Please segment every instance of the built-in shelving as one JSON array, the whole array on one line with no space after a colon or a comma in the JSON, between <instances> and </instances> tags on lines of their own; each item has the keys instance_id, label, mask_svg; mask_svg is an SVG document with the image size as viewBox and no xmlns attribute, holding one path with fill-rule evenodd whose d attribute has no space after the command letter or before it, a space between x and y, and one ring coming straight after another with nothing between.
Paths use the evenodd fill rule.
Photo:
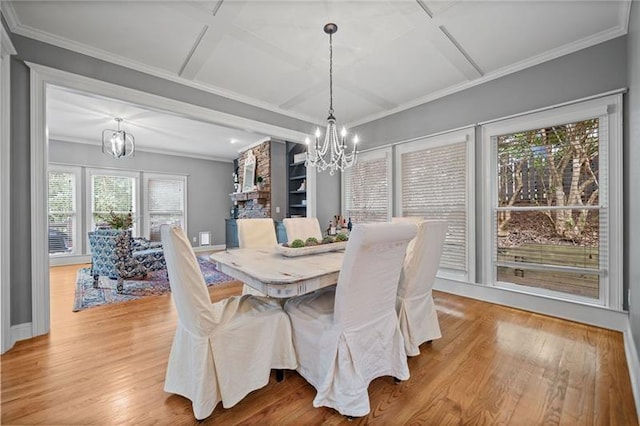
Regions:
<instances>
[{"instance_id":1,"label":"built-in shelving","mask_svg":"<svg viewBox=\"0 0 640 426\"><path fill-rule=\"evenodd\" d=\"M306 185L305 180L307 176L306 171L305 161L293 161L296 155L304 154L306 150L306 145L288 142L287 143L288 181L288 198L287 207L288 205L287 217L306 217L307 213L306 198L307 200ZM305 184L304 190L299 189L304 182Z\"/></svg>"}]
</instances>

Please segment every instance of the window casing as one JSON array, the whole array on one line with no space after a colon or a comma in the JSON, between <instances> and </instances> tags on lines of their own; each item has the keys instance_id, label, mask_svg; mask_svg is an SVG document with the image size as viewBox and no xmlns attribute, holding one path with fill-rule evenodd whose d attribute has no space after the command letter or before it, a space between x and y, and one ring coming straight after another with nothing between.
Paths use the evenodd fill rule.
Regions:
<instances>
[{"instance_id":1,"label":"window casing","mask_svg":"<svg viewBox=\"0 0 640 426\"><path fill-rule=\"evenodd\" d=\"M391 219L392 209L392 152L390 148L383 148L359 153L356 165L347 169L342 173L343 215L346 219L351 218L352 223L381 222L387 222Z\"/></svg>"},{"instance_id":2,"label":"window casing","mask_svg":"<svg viewBox=\"0 0 640 426\"><path fill-rule=\"evenodd\" d=\"M483 278L489 285L622 310L622 255L621 242L622 224L621 95L615 95L509 119L483 126L483 143L486 178L483 192L485 196L484 253L488 253L483 264Z\"/></svg>"},{"instance_id":3,"label":"window casing","mask_svg":"<svg viewBox=\"0 0 640 426\"><path fill-rule=\"evenodd\" d=\"M439 219L447 221L448 227L439 268L439 276L458 280L475 281L475 237L474 154L475 130L470 128L397 145L395 161L396 201L396 216L420 216L426 219Z\"/></svg>"},{"instance_id":4,"label":"window casing","mask_svg":"<svg viewBox=\"0 0 640 426\"><path fill-rule=\"evenodd\" d=\"M160 241L160 226L164 224L177 225L186 230L186 177L175 175L143 173L144 223L144 236L153 241Z\"/></svg>"}]
</instances>

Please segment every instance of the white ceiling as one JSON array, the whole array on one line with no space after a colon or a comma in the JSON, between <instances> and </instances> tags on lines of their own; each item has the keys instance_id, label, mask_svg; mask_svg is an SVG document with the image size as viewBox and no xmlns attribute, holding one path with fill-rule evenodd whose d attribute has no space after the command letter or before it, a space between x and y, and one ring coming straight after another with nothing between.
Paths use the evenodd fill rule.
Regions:
<instances>
[{"instance_id":1,"label":"white ceiling","mask_svg":"<svg viewBox=\"0 0 640 426\"><path fill-rule=\"evenodd\" d=\"M266 1L262 0L219 0L215 1L12 1L3 9L13 32L37 39L295 117L318 123L326 119L328 104L328 37L322 30L326 22L335 22L340 28L334 36L334 109L339 123L360 124L592 45L625 34L627 30L630 1L530 1L469 1L384 0L372 1L317 0Z\"/></svg>"},{"instance_id":2,"label":"white ceiling","mask_svg":"<svg viewBox=\"0 0 640 426\"><path fill-rule=\"evenodd\" d=\"M50 87L47 91L47 126L49 138L66 141L97 145L101 145L102 131L106 129L117 129L117 123L114 118L122 118L121 128L135 136L136 149L146 151L227 161L238 157L238 152L267 138L267 135L230 128L173 114L159 110L154 110L113 99L59 87Z\"/></svg>"}]
</instances>

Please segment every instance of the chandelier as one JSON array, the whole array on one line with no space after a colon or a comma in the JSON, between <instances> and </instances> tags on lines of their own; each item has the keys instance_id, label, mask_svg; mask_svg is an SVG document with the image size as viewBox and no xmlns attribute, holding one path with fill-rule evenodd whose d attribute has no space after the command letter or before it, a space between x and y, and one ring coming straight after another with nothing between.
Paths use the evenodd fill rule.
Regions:
<instances>
[{"instance_id":1,"label":"chandelier","mask_svg":"<svg viewBox=\"0 0 640 426\"><path fill-rule=\"evenodd\" d=\"M332 176L336 170L342 171L356 163L357 153L356 146L358 142L358 138L356 134L352 139L353 145L351 152L347 154L347 141L346 143L347 132L346 128L342 127L339 138L337 131L336 120L334 116L333 101L332 56L333 56L332 39L332 35L337 32L338 26L333 23L329 23L324 26L324 32L329 35L329 57L330 61L329 72L330 105L329 106L326 131L324 137L323 143L320 144L321 133L320 128L317 128L315 134L315 150L311 153L307 147L307 153L305 165L316 167L319 172L329 169ZM308 136L305 140L307 146L311 143Z\"/></svg>"},{"instance_id":2,"label":"chandelier","mask_svg":"<svg viewBox=\"0 0 640 426\"><path fill-rule=\"evenodd\" d=\"M102 152L117 158L129 157L133 155L135 150L135 139L133 135L120 129L120 123L124 120L121 118L115 118L117 125L117 130L107 129L103 130L102 135Z\"/></svg>"}]
</instances>

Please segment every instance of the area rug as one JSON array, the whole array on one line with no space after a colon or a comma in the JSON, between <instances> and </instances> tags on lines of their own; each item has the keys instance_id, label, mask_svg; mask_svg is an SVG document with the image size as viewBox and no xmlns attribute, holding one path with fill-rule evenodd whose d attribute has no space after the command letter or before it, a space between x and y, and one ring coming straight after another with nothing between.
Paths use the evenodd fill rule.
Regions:
<instances>
[{"instance_id":1,"label":"area rug","mask_svg":"<svg viewBox=\"0 0 640 426\"><path fill-rule=\"evenodd\" d=\"M124 288L122 293L118 293L116 289L117 280L103 276L99 276L98 287L94 288L90 268L82 268L78 271L73 312L77 312L88 308L140 299L144 297L164 294L170 292L169 282L166 269L157 271L151 272L143 279L130 279L124 281ZM206 283L209 286L234 280L233 278L217 270L214 263L208 260L207 256L201 256L197 259Z\"/></svg>"}]
</instances>

